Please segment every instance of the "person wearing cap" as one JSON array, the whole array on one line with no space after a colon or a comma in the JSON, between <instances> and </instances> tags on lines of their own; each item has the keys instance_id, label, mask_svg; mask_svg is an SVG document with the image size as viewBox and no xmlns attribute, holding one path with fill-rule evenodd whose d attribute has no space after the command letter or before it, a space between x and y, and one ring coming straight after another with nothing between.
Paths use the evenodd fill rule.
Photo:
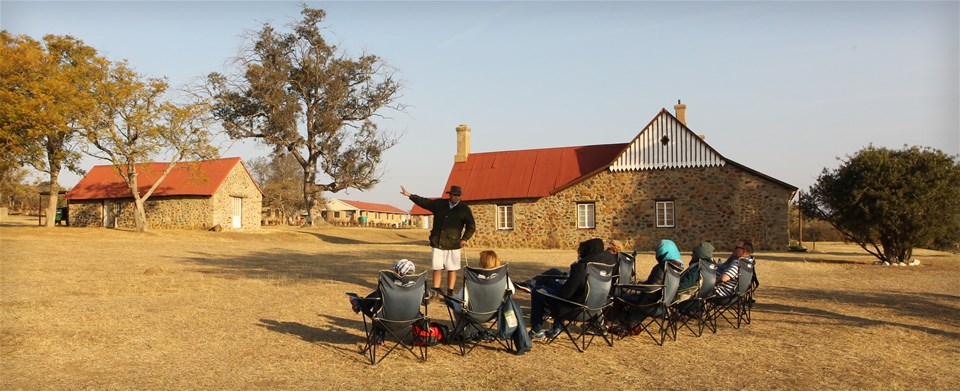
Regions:
<instances>
[{"instance_id":1,"label":"person wearing cap","mask_svg":"<svg viewBox=\"0 0 960 391\"><path fill-rule=\"evenodd\" d=\"M696 245L692 252L692 257L689 265L680 278L678 289L681 292L690 288L696 285L700 282L700 273L701 261L706 262L714 262L713 259L714 247L710 242L704 241Z\"/></svg>"},{"instance_id":2,"label":"person wearing cap","mask_svg":"<svg viewBox=\"0 0 960 391\"><path fill-rule=\"evenodd\" d=\"M362 300L355 296L349 297L353 312L358 313L362 310L367 316L372 317L380 308L382 304L382 300ZM414 274L416 270L415 264L407 259L401 259L389 268L402 277L407 275ZM382 294L378 288L365 297L367 299L378 299L382 297Z\"/></svg>"},{"instance_id":3,"label":"person wearing cap","mask_svg":"<svg viewBox=\"0 0 960 391\"><path fill-rule=\"evenodd\" d=\"M407 197L417 205L433 213L434 220L429 239L432 252L433 288L440 289L443 269L447 271L447 294L452 296L456 281L456 272L461 269L461 249L466 246L468 241L475 234L476 226L471 209L460 200L463 194L460 186L452 185L447 193L450 198L428 199L409 192L401 185L401 194Z\"/></svg>"}]
</instances>

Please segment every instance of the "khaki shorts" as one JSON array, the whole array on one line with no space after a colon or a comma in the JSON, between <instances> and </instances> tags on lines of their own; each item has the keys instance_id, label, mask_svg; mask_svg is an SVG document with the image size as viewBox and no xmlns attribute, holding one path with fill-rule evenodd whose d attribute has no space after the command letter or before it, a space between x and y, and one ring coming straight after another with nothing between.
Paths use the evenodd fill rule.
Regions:
<instances>
[{"instance_id":1,"label":"khaki shorts","mask_svg":"<svg viewBox=\"0 0 960 391\"><path fill-rule=\"evenodd\" d=\"M443 250L435 248L432 248L432 270L441 270L456 271L461 269L461 249L451 250Z\"/></svg>"}]
</instances>

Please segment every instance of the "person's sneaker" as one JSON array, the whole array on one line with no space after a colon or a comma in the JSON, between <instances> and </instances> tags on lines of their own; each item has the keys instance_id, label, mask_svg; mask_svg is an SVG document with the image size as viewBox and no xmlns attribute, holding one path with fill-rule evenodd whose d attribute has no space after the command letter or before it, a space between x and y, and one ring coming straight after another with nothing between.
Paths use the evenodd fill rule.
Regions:
<instances>
[{"instance_id":1,"label":"person's sneaker","mask_svg":"<svg viewBox=\"0 0 960 391\"><path fill-rule=\"evenodd\" d=\"M604 328L591 328L584 332L588 335L598 336L602 336L606 334L606 329Z\"/></svg>"},{"instance_id":2,"label":"person's sneaker","mask_svg":"<svg viewBox=\"0 0 960 391\"><path fill-rule=\"evenodd\" d=\"M538 331L530 330L529 335L531 340L542 340L546 338L546 332L542 330Z\"/></svg>"},{"instance_id":3,"label":"person's sneaker","mask_svg":"<svg viewBox=\"0 0 960 391\"><path fill-rule=\"evenodd\" d=\"M549 339L553 339L554 338L560 334L562 330L558 327L554 327L549 330L545 333L545 337Z\"/></svg>"}]
</instances>

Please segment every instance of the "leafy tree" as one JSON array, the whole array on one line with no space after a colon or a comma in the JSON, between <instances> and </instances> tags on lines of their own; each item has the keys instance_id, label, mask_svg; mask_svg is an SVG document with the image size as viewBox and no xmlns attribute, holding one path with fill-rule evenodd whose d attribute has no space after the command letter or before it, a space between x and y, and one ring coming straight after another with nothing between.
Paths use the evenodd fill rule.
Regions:
<instances>
[{"instance_id":1,"label":"leafy tree","mask_svg":"<svg viewBox=\"0 0 960 391\"><path fill-rule=\"evenodd\" d=\"M396 144L397 139L379 130L373 119L382 117L381 111L388 108L403 109L395 104L401 85L379 57L367 54L352 58L325 40L318 25L325 18L325 11L304 7L301 13L303 18L293 26L292 33L281 33L268 23L263 26L239 60L242 74L231 79L218 73L208 75L208 85L216 101L214 115L223 122L224 129L234 138L253 138L273 147L275 152L283 151L292 155L302 169L302 196L311 221L321 191L337 192L349 188L361 190L370 189L379 182L378 168L383 152Z\"/></svg>"},{"instance_id":2,"label":"leafy tree","mask_svg":"<svg viewBox=\"0 0 960 391\"><path fill-rule=\"evenodd\" d=\"M0 205L8 206L13 210L22 211L29 206L34 210L35 204L38 200L37 194L38 192L37 188L29 184L28 179L30 171L24 168L18 167L0 170Z\"/></svg>"},{"instance_id":3,"label":"leafy tree","mask_svg":"<svg viewBox=\"0 0 960 391\"><path fill-rule=\"evenodd\" d=\"M2 44L0 48L0 146L5 151L0 166L0 170L8 171L23 165L28 165L49 175L47 190L52 194L59 193L58 177L64 167L77 174L83 172L79 167L80 156L77 146L78 123L82 115L91 109L94 103L92 86L103 74L107 60L97 56L96 50L69 36L46 35L42 43L24 35L16 36L2 30L0 37ZM58 197L52 196L47 206L47 216L54 216ZM45 225L54 226L54 219L48 218Z\"/></svg>"},{"instance_id":4,"label":"leafy tree","mask_svg":"<svg viewBox=\"0 0 960 391\"><path fill-rule=\"evenodd\" d=\"M259 157L251 160L248 164L254 177L260 186L264 194L263 201L264 208L270 208L280 211L282 220L287 221L287 217L296 214L298 210L304 208L302 193L302 182L296 178L302 175L302 170L300 166L291 154L281 153L275 153L268 157Z\"/></svg>"},{"instance_id":5,"label":"leafy tree","mask_svg":"<svg viewBox=\"0 0 960 391\"><path fill-rule=\"evenodd\" d=\"M931 148L909 147L898 151L870 146L845 160L837 170L824 169L817 182L803 199L801 207L805 214L827 221L845 236L882 261L894 263L908 261L914 248L931 246L941 243L957 243L960 226L960 165L955 158Z\"/></svg>"},{"instance_id":6,"label":"leafy tree","mask_svg":"<svg viewBox=\"0 0 960 391\"><path fill-rule=\"evenodd\" d=\"M177 104L163 98L169 86L165 80L156 78L145 78L130 69L124 61L111 64L107 76L96 86L97 104L85 121L84 134L91 147L86 153L97 158L109 161L126 183L134 199L134 219L137 230L142 232L148 229L144 208L144 204L173 168L181 161L191 158L202 159L216 157L217 151L210 143L211 134L208 128L213 120L209 115L210 106L202 101L183 104ZM169 163L166 169L151 187L145 191L140 191L138 165L148 162L162 155Z\"/></svg>"}]
</instances>

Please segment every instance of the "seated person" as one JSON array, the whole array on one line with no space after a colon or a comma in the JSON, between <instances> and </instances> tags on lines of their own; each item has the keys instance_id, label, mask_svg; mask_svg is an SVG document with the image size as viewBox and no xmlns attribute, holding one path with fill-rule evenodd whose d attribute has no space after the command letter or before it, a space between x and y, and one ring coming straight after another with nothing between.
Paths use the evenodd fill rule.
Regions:
<instances>
[{"instance_id":1,"label":"seated person","mask_svg":"<svg viewBox=\"0 0 960 391\"><path fill-rule=\"evenodd\" d=\"M656 251L656 257L657 263L651 270L649 275L646 280L640 281L636 284L643 285L662 285L664 282L665 269L667 262L682 270L683 266L682 257L675 243L671 240L661 240ZM630 293L620 296L620 298L632 304L643 305L655 303L662 297L662 293L658 290L653 292L644 292ZM623 302L616 300L611 307L606 317L608 327L612 326L612 322L619 320L626 306Z\"/></svg>"},{"instance_id":2,"label":"seated person","mask_svg":"<svg viewBox=\"0 0 960 391\"><path fill-rule=\"evenodd\" d=\"M679 284L679 291L683 291L696 285L700 278L700 260L706 260L712 262L712 259L714 248L711 243L705 241L698 244L694 249L690 264L681 277Z\"/></svg>"},{"instance_id":3,"label":"seated person","mask_svg":"<svg viewBox=\"0 0 960 391\"><path fill-rule=\"evenodd\" d=\"M480 251L479 258L479 268L484 269L493 269L501 266L501 262L495 251L489 250ZM464 297L464 290L462 289L452 296L455 300L449 301L448 304L453 308L455 313L461 312L462 305L465 305L468 299ZM507 277L507 289L511 294L515 293L513 284L509 277Z\"/></svg>"},{"instance_id":4,"label":"seated person","mask_svg":"<svg viewBox=\"0 0 960 391\"><path fill-rule=\"evenodd\" d=\"M735 246L731 255L724 263L718 266L717 273L718 279L715 291L719 297L730 296L736 293L737 283L739 275L739 262L742 260L753 260L752 253L753 248L751 240L741 239L735 243Z\"/></svg>"},{"instance_id":5,"label":"seated person","mask_svg":"<svg viewBox=\"0 0 960 391\"><path fill-rule=\"evenodd\" d=\"M603 239L595 238L580 243L578 249L578 260L570 266L569 275L555 268L549 269L528 283L531 293L531 329L530 333L531 339L541 339L555 336L560 333L559 325L555 322L549 333L543 331L543 326L547 305L548 298L537 290L542 289L551 294L575 302L582 302L586 297L586 264L592 262L614 266L618 257L605 250Z\"/></svg>"},{"instance_id":6,"label":"seated person","mask_svg":"<svg viewBox=\"0 0 960 391\"><path fill-rule=\"evenodd\" d=\"M623 252L625 247L621 241L617 240L611 240L607 242L607 246L606 250L617 257L622 251Z\"/></svg>"},{"instance_id":7,"label":"seated person","mask_svg":"<svg viewBox=\"0 0 960 391\"><path fill-rule=\"evenodd\" d=\"M359 313L361 311L368 316L371 317L379 310L382 305L382 300L361 300L356 297L349 297L352 308L355 313ZM401 259L389 268L402 277L410 274L414 274L416 270L414 263L406 259ZM378 299L383 295L378 288L366 296L366 299Z\"/></svg>"}]
</instances>

